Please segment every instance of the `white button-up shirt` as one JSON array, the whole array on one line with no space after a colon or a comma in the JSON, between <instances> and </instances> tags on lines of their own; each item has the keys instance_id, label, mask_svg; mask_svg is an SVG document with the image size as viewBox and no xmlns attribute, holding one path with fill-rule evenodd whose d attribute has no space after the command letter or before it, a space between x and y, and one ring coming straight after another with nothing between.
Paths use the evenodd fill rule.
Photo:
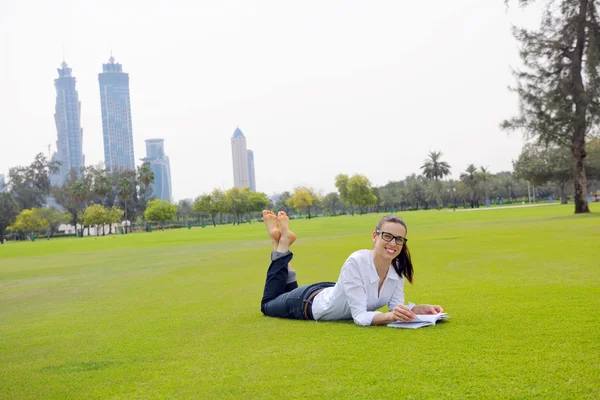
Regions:
<instances>
[{"instance_id":1,"label":"white button-up shirt","mask_svg":"<svg viewBox=\"0 0 600 400\"><path fill-rule=\"evenodd\" d=\"M312 312L315 320L330 320L353 319L356 324L364 326L371 325L375 315L382 312L373 311L387 304L391 312L398 304L404 304L404 279L398 276L394 268L390 265L387 275L378 294L379 277L374 264L373 255L373 250L359 250L350 255L342 267L339 278L334 287L326 288L313 299Z\"/></svg>"}]
</instances>

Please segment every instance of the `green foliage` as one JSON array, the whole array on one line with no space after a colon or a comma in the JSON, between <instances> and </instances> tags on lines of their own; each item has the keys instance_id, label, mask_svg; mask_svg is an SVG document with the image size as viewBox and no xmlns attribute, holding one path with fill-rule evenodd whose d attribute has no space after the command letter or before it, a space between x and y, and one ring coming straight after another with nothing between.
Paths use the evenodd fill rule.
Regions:
<instances>
[{"instance_id":1,"label":"green foliage","mask_svg":"<svg viewBox=\"0 0 600 400\"><path fill-rule=\"evenodd\" d=\"M305 187L298 187L295 188L291 198L288 199L287 206L296 210L301 213L306 210L307 214L310 219L310 209L312 205L313 201L313 197L311 193L311 190Z\"/></svg>"},{"instance_id":2,"label":"green foliage","mask_svg":"<svg viewBox=\"0 0 600 400\"><path fill-rule=\"evenodd\" d=\"M361 213L362 214L367 206L375 205L377 198L373 193L370 180L365 175L356 174L349 178L348 183L348 189L349 203L358 207Z\"/></svg>"},{"instance_id":3,"label":"green foliage","mask_svg":"<svg viewBox=\"0 0 600 400\"><path fill-rule=\"evenodd\" d=\"M114 224L119 223L121 222L124 215L124 210L121 209L115 206L110 207L112 208L107 208L107 219L109 224Z\"/></svg>"},{"instance_id":4,"label":"green foliage","mask_svg":"<svg viewBox=\"0 0 600 400\"><path fill-rule=\"evenodd\" d=\"M8 230L25 234L32 234L41 230L44 228L44 223L41 218L39 214L35 209L27 209L22 211L16 218L16 220L13 225L9 226Z\"/></svg>"},{"instance_id":5,"label":"green foliage","mask_svg":"<svg viewBox=\"0 0 600 400\"><path fill-rule=\"evenodd\" d=\"M19 166L10 168L9 173L10 191L21 209L30 209L43 206L50 192L50 175L58 171L59 163L50 161L45 157L43 153L38 153L31 164L25 167Z\"/></svg>"},{"instance_id":6,"label":"green foliage","mask_svg":"<svg viewBox=\"0 0 600 400\"><path fill-rule=\"evenodd\" d=\"M348 175L344 174L338 174L335 178L335 185L338 191L340 197L343 202L351 206L353 205L351 202L348 184L349 180Z\"/></svg>"},{"instance_id":7,"label":"green foliage","mask_svg":"<svg viewBox=\"0 0 600 400\"><path fill-rule=\"evenodd\" d=\"M518 130L546 145L552 144L565 148L570 148L573 160L573 177L575 205L575 213L589 212L586 196L587 181L585 171L585 160L586 156L585 143L590 132L596 131L600 117L600 22L597 2L586 0L560 0L547 7L542 15L540 29L531 31L524 28L513 27L513 32L521 47L521 58L525 68L515 72L518 86L512 90L518 94L520 102L520 111L518 116L503 122L502 127L509 130ZM526 6L536 2L530 0L520 0L519 4Z\"/></svg>"},{"instance_id":8,"label":"green foliage","mask_svg":"<svg viewBox=\"0 0 600 400\"><path fill-rule=\"evenodd\" d=\"M83 220L83 225L92 225L98 227L98 226L110 223L110 218L108 210L103 206L98 204L94 204L87 207L84 213Z\"/></svg>"},{"instance_id":9,"label":"green foliage","mask_svg":"<svg viewBox=\"0 0 600 400\"><path fill-rule=\"evenodd\" d=\"M426 178L432 180L439 180L450 174L451 166L445 161L441 161L441 157L443 153L439 151L433 151L429 153L428 158L421 167Z\"/></svg>"},{"instance_id":10,"label":"green foliage","mask_svg":"<svg viewBox=\"0 0 600 400\"><path fill-rule=\"evenodd\" d=\"M66 214L54 207L47 208L40 208L34 209L35 213L40 218L42 225L42 229L44 229L46 233L46 236L49 240L57 230L60 225L68 223L70 218L69 214Z\"/></svg>"},{"instance_id":11,"label":"green foliage","mask_svg":"<svg viewBox=\"0 0 600 400\"><path fill-rule=\"evenodd\" d=\"M120 199L124 204L125 218L127 220L129 220L128 215L128 210L127 203L131 200L134 189L134 184L132 180L128 178L124 177L118 181L118 191ZM125 224L125 233L127 233L129 224Z\"/></svg>"},{"instance_id":12,"label":"green foliage","mask_svg":"<svg viewBox=\"0 0 600 400\"><path fill-rule=\"evenodd\" d=\"M336 215L336 207L340 204L341 200L337 192L333 192L329 193L324 197L322 201L324 209L328 212L334 215Z\"/></svg>"},{"instance_id":13,"label":"green foliage","mask_svg":"<svg viewBox=\"0 0 600 400\"><path fill-rule=\"evenodd\" d=\"M171 202L164 200L155 199L148 202L148 205L144 214L147 221L158 223L162 223L173 220L177 214L178 205L169 203Z\"/></svg>"},{"instance_id":14,"label":"green foliage","mask_svg":"<svg viewBox=\"0 0 600 400\"><path fill-rule=\"evenodd\" d=\"M4 233L8 226L14 223L19 213L19 207L13 196L9 193L4 192L0 194L0 244L3 244L4 237Z\"/></svg>"}]
</instances>

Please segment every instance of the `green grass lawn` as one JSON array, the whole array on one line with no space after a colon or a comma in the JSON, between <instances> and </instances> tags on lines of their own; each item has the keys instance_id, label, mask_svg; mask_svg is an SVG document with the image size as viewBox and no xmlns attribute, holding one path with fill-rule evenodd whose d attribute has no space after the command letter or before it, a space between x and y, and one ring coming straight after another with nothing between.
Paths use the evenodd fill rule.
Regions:
<instances>
[{"instance_id":1,"label":"green grass lawn","mask_svg":"<svg viewBox=\"0 0 600 400\"><path fill-rule=\"evenodd\" d=\"M326 322L285 320L263 317L259 305L271 247L263 225L223 226L92 238L12 243L0 247L0 399L29 399L284 398L491 398L600 399L600 207L592 203L593 215L573 215L573 205L474 212L421 211L404 213L415 270L415 284L406 288L408 301L441 304L451 316L450 322L415 330L355 326L352 321ZM355 249L371 247L370 234L379 217L375 215L291 221L291 227L300 237L293 247L300 284L336 279L346 257Z\"/></svg>"}]
</instances>

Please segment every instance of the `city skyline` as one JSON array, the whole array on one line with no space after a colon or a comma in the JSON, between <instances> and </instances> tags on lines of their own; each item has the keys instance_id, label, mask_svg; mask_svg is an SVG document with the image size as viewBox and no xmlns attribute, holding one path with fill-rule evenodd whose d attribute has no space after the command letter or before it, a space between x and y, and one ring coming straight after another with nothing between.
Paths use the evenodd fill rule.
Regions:
<instances>
[{"instance_id":1,"label":"city skyline","mask_svg":"<svg viewBox=\"0 0 600 400\"><path fill-rule=\"evenodd\" d=\"M72 68L63 60L62 64L57 70L59 77L54 80L56 95L55 112L54 116L57 135L56 146L56 150L51 160L60 162L59 170L56 174L52 174L51 179L52 184L59 186L63 184L71 170L75 170L78 175L81 169L85 166L85 161L83 153L83 130L80 119L81 105L76 87L76 79L72 74Z\"/></svg>"},{"instance_id":2,"label":"city skyline","mask_svg":"<svg viewBox=\"0 0 600 400\"><path fill-rule=\"evenodd\" d=\"M100 6L81 1L23 2L9 0L3 9L1 61L6 73L0 75L0 131L10 135L10 146L0 147L0 173L7 174L11 166L25 165L58 139L51 111L57 97L49 83L62 52L74 70L81 105L81 125L84 129L83 153L88 166L105 161L101 109L97 75L112 48L131 78L133 141L136 165L145 151L144 138L164 137L173 171L173 197L177 200L232 187L231 149L225 138L231 136L231 127L240 124L251 136L251 148L255 151L256 189L271 195L305 185L325 193L335 190L335 175L362 173L377 187L419 171L429 151L442 151L453 172L449 178L457 179L470 162L495 172L512 170L512 160L517 158L525 141L519 133L509 135L498 127L501 121L518 113L518 97L506 89L516 83L511 71L520 67L519 48L511 33L511 26L537 26L539 13L472 0L466 0L457 5L441 3L432 8L425 4L384 1L374 4L334 1L315 7L294 8L281 2L268 7L252 2L188 2L183 16L178 7L148 8L146 18L130 18L139 13L139 3L108 0ZM165 21L167 30L157 30L152 21L158 18ZM196 171L211 171L195 180Z\"/></svg>"},{"instance_id":3,"label":"city skyline","mask_svg":"<svg viewBox=\"0 0 600 400\"><path fill-rule=\"evenodd\" d=\"M129 74L123 72L122 65L115 62L115 58L111 55L108 63L102 64L103 72L98 74L98 78L100 89L102 124L105 166L108 171L113 172L124 170L135 170L135 163L132 126L130 93L129 84Z\"/></svg>"}]
</instances>

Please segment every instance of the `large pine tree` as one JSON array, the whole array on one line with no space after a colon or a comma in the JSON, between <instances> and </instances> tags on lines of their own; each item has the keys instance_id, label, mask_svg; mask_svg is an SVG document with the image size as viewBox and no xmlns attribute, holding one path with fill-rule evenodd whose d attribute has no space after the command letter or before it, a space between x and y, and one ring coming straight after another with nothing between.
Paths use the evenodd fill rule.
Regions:
<instances>
[{"instance_id":1,"label":"large pine tree","mask_svg":"<svg viewBox=\"0 0 600 400\"><path fill-rule=\"evenodd\" d=\"M586 139L597 126L600 115L600 24L598 18L598 6L600 2L591 0L545 0L545 8L539 29L534 31L513 27L513 33L521 45L520 55L525 68L515 72L518 83L514 91L518 93L520 100L520 115L502 123L504 129L523 129L527 136L538 139L540 143L551 143L571 148L575 206L575 214L588 212L585 166L586 151L585 149ZM514 0L524 7L536 3L536 0Z\"/></svg>"}]
</instances>

